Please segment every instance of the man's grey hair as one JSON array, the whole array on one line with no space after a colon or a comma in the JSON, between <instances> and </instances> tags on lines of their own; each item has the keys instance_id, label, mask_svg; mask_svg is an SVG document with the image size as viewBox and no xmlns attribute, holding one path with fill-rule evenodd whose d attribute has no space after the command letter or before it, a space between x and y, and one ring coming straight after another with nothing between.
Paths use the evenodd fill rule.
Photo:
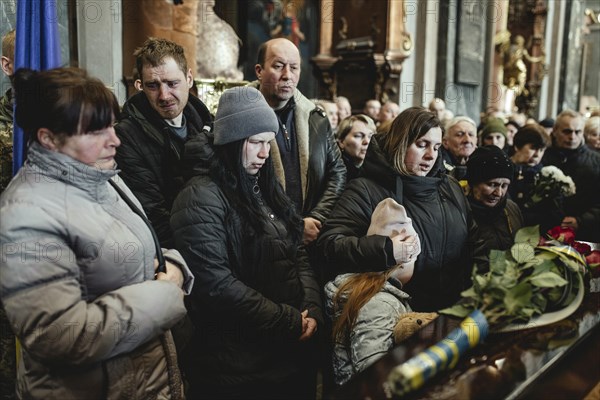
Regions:
<instances>
[{"instance_id":1,"label":"man's grey hair","mask_svg":"<svg viewBox=\"0 0 600 400\"><path fill-rule=\"evenodd\" d=\"M566 117L577 118L583 119L583 116L578 112L571 109L565 109L557 116L555 122L554 127L557 127L562 120Z\"/></svg>"},{"instance_id":2,"label":"man's grey hair","mask_svg":"<svg viewBox=\"0 0 600 400\"><path fill-rule=\"evenodd\" d=\"M450 128L461 122L466 122L470 124L477 130L477 125L474 120L469 117L465 116L456 116L446 123L445 127L444 128L444 136L448 132Z\"/></svg>"}]
</instances>

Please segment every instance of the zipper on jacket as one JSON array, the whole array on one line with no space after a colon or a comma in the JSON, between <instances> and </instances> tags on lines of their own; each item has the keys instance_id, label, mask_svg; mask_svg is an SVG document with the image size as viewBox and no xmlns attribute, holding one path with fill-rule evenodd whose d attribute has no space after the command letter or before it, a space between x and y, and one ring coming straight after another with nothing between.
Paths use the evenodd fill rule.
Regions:
<instances>
[{"instance_id":1,"label":"zipper on jacket","mask_svg":"<svg viewBox=\"0 0 600 400\"><path fill-rule=\"evenodd\" d=\"M166 141L168 141L168 146L175 154L177 160L181 160L181 155L176 145L174 144L172 139L170 135L171 135L170 128L164 126L164 130Z\"/></svg>"},{"instance_id":2,"label":"zipper on jacket","mask_svg":"<svg viewBox=\"0 0 600 400\"><path fill-rule=\"evenodd\" d=\"M446 213L445 212L445 208L444 204L446 203L446 200L442 192L439 194L440 198L440 209L442 218L441 218L443 238L441 249L445 249L447 245L447 233L446 226L447 226L445 217ZM440 254L438 258L438 262L440 266L444 266L443 259L443 252L440 252Z\"/></svg>"},{"instance_id":3,"label":"zipper on jacket","mask_svg":"<svg viewBox=\"0 0 600 400\"><path fill-rule=\"evenodd\" d=\"M291 151L291 143L289 133L284 123L282 123L283 132L285 140L286 148L287 152Z\"/></svg>"}]
</instances>

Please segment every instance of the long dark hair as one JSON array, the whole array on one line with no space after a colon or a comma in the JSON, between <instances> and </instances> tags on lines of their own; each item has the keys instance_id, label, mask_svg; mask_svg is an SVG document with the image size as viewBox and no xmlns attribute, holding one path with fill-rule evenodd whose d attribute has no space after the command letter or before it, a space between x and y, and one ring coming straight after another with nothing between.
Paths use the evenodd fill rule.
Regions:
<instances>
[{"instance_id":1,"label":"long dark hair","mask_svg":"<svg viewBox=\"0 0 600 400\"><path fill-rule=\"evenodd\" d=\"M210 175L214 182L218 184L230 203L231 207L239 216L245 230L251 235L261 234L264 230L264 225L260 222L264 220L264 214L262 214L260 201L258 196L254 195L253 190L254 183L249 177L242 163L242 154L247 138L220 146L215 146L215 152L211 162ZM292 202L286 194L276 178L271 158L267 158L258 176L258 181L263 201L284 224L294 242L299 243L303 230L303 220L297 213Z\"/></svg>"}]
</instances>

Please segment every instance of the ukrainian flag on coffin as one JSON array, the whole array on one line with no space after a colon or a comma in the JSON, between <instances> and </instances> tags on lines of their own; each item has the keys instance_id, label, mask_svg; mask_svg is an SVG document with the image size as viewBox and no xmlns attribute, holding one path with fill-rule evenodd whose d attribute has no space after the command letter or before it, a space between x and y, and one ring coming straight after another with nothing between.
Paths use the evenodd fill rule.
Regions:
<instances>
[{"instance_id":1,"label":"ukrainian flag on coffin","mask_svg":"<svg viewBox=\"0 0 600 400\"><path fill-rule=\"evenodd\" d=\"M536 249L542 251L544 251L558 255L567 266L575 272L582 272L587 264L585 258L571 246L561 244L548 247L544 246L537 246Z\"/></svg>"},{"instance_id":2,"label":"ukrainian flag on coffin","mask_svg":"<svg viewBox=\"0 0 600 400\"><path fill-rule=\"evenodd\" d=\"M484 315L479 310L475 310L466 318L462 321L459 327L451 332L441 341L396 367L390 373L386 385L393 393L400 396L417 389L424 385L428 380L440 371L453 368L457 363L462 355L485 339L489 330L489 325Z\"/></svg>"}]
</instances>

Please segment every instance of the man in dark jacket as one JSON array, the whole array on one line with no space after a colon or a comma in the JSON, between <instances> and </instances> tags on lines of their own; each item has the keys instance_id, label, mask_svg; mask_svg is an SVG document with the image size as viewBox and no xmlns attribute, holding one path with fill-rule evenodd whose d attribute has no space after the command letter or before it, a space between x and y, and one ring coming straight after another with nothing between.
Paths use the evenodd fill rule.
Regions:
<instances>
[{"instance_id":1,"label":"man in dark jacket","mask_svg":"<svg viewBox=\"0 0 600 400\"><path fill-rule=\"evenodd\" d=\"M576 187L576 194L565 199L564 208L565 216L562 221L562 226L571 227L575 230L577 239L594 242L600 242L600 197L597 190L600 186L600 155L592 150L585 146L583 132L584 124L583 117L577 112L570 110L566 110L558 115L552 133L552 145L546 152L542 160L542 164L556 166L573 179Z\"/></svg>"},{"instance_id":2,"label":"man in dark jacket","mask_svg":"<svg viewBox=\"0 0 600 400\"><path fill-rule=\"evenodd\" d=\"M444 166L449 174L460 181L465 179L466 171L466 164L470 156L477 147L477 128L475 123L471 118L464 116L457 116L448 122L445 127L445 131L443 135L443 144L440 150L442 155Z\"/></svg>"},{"instance_id":3,"label":"man in dark jacket","mask_svg":"<svg viewBox=\"0 0 600 400\"><path fill-rule=\"evenodd\" d=\"M295 88L300 78L301 59L297 48L290 40L279 38L261 44L255 69L258 80L249 85L260 90L269 104L276 112L280 125L280 129L272 146L271 153L277 175L287 194L295 203L298 211L304 219L304 243L309 244L317 238L323 222L328 216L345 186L346 169L330 125L325 114Z\"/></svg>"},{"instance_id":4,"label":"man in dark jacket","mask_svg":"<svg viewBox=\"0 0 600 400\"><path fill-rule=\"evenodd\" d=\"M197 98L188 94L193 84L192 71L188 68L183 48L177 44L164 39L151 38L135 51L136 67L140 74L142 91L131 97L123 106L123 117L115 128L121 143L116 157L121 177L140 201L154 228L163 247L173 246L172 235L169 223L171 207L184 182L182 160L185 143L194 138L205 135L204 131L210 127L212 117L206 106Z\"/></svg>"}]
</instances>

